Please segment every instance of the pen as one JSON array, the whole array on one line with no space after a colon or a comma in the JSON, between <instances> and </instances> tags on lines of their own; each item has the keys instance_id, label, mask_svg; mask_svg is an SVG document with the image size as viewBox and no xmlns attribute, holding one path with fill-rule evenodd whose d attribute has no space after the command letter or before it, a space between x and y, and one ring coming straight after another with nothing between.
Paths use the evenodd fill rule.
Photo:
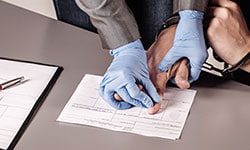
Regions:
<instances>
[{"instance_id":1,"label":"pen","mask_svg":"<svg viewBox=\"0 0 250 150\"><path fill-rule=\"evenodd\" d=\"M7 88L15 85L22 82L24 79L23 75L22 77L19 77L5 82L0 84L0 90L3 90Z\"/></svg>"}]
</instances>

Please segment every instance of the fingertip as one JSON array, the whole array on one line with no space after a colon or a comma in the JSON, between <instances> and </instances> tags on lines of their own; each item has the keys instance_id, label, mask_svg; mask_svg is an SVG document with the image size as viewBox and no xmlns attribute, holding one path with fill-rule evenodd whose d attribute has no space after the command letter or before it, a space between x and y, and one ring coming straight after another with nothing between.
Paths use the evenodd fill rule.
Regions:
<instances>
[{"instance_id":1,"label":"fingertip","mask_svg":"<svg viewBox=\"0 0 250 150\"><path fill-rule=\"evenodd\" d=\"M118 93L115 93L114 96L115 100L120 101L124 100L120 97Z\"/></svg>"},{"instance_id":2,"label":"fingertip","mask_svg":"<svg viewBox=\"0 0 250 150\"><path fill-rule=\"evenodd\" d=\"M186 80L176 80L176 83L179 88L184 89L190 88L190 85L188 81Z\"/></svg>"},{"instance_id":3,"label":"fingertip","mask_svg":"<svg viewBox=\"0 0 250 150\"><path fill-rule=\"evenodd\" d=\"M177 75L174 80L175 80L175 84L180 88L182 89L186 89L190 87L190 84L188 80L188 72L185 74L181 75Z\"/></svg>"},{"instance_id":4,"label":"fingertip","mask_svg":"<svg viewBox=\"0 0 250 150\"><path fill-rule=\"evenodd\" d=\"M156 113L156 111L154 107L152 107L148 109L148 114L152 115Z\"/></svg>"},{"instance_id":5,"label":"fingertip","mask_svg":"<svg viewBox=\"0 0 250 150\"><path fill-rule=\"evenodd\" d=\"M160 110L161 102L159 103L154 103L156 104L152 107L148 109L148 114L152 115L155 114Z\"/></svg>"},{"instance_id":6,"label":"fingertip","mask_svg":"<svg viewBox=\"0 0 250 150\"><path fill-rule=\"evenodd\" d=\"M175 80L175 84L180 88L182 89L186 89L190 87L190 85L188 81L189 73L189 64L187 59L183 59L182 61L181 59L181 63L176 73L176 75L174 79Z\"/></svg>"}]
</instances>

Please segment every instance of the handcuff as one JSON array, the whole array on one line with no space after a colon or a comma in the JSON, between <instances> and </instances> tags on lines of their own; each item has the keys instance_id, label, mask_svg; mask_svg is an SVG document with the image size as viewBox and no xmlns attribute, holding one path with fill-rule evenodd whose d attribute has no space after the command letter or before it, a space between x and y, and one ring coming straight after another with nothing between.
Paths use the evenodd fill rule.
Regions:
<instances>
[{"instance_id":1,"label":"handcuff","mask_svg":"<svg viewBox=\"0 0 250 150\"><path fill-rule=\"evenodd\" d=\"M234 65L233 65L230 67L225 68L222 73L222 74L226 74L231 73L237 70L245 64L250 58L250 52L248 52L239 62Z\"/></svg>"},{"instance_id":2,"label":"handcuff","mask_svg":"<svg viewBox=\"0 0 250 150\"><path fill-rule=\"evenodd\" d=\"M215 67L213 65L206 62L205 63L203 66L203 68L210 70L213 70L220 73L221 75L225 77L229 75L231 73L237 70L247 62L250 58L250 52L248 52L239 62L232 66L229 66L226 62L224 68L223 70L222 70ZM155 39L156 41L161 31L162 31L167 28L171 26L171 25L178 24L180 19L179 13L176 13L171 16L165 21L163 23L160 29L157 33ZM219 62L223 61L220 57L216 55L216 60L221 61Z\"/></svg>"},{"instance_id":3,"label":"handcuff","mask_svg":"<svg viewBox=\"0 0 250 150\"><path fill-rule=\"evenodd\" d=\"M171 26L171 25L178 24L180 19L179 13L176 13L174 14L167 19L167 20L163 22L161 27L159 31L158 31L156 35L155 39L156 41L158 37L161 32L162 31L167 28Z\"/></svg>"}]
</instances>

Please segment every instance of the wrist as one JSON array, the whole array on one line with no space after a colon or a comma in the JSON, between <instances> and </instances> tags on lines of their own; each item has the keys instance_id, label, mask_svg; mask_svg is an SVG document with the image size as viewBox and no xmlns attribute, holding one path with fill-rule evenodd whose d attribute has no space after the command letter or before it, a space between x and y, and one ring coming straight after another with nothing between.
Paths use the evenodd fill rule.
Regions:
<instances>
[{"instance_id":1,"label":"wrist","mask_svg":"<svg viewBox=\"0 0 250 150\"><path fill-rule=\"evenodd\" d=\"M242 45L237 46L232 49L230 50L232 51L228 51L228 53L227 57L224 58L224 61L229 64L233 66L234 65L235 65L245 56L250 52L250 36L248 36L242 40L241 40Z\"/></svg>"},{"instance_id":2,"label":"wrist","mask_svg":"<svg viewBox=\"0 0 250 150\"><path fill-rule=\"evenodd\" d=\"M186 19L199 20L203 20L204 12L193 10L181 10L183 11L179 11L180 18L182 19Z\"/></svg>"},{"instance_id":3,"label":"wrist","mask_svg":"<svg viewBox=\"0 0 250 150\"><path fill-rule=\"evenodd\" d=\"M163 29L159 34L156 41L154 42L148 50L147 52L147 56L148 62L155 62L153 63L148 63L149 66L153 64L157 66L158 66L161 61L167 53L171 48L173 45L173 43L177 26L177 24L173 24L167 28Z\"/></svg>"},{"instance_id":4,"label":"wrist","mask_svg":"<svg viewBox=\"0 0 250 150\"><path fill-rule=\"evenodd\" d=\"M223 73L226 74L231 73L239 69L240 68L248 72L250 72L249 67L250 53L249 51L241 60L234 65L225 69L224 69Z\"/></svg>"},{"instance_id":5,"label":"wrist","mask_svg":"<svg viewBox=\"0 0 250 150\"><path fill-rule=\"evenodd\" d=\"M171 16L166 20L164 21L160 29L156 35L156 38L155 38L157 41L158 37L163 30L167 29L172 26L177 26L178 22L179 24L180 18L179 13L175 13L175 14Z\"/></svg>"},{"instance_id":6,"label":"wrist","mask_svg":"<svg viewBox=\"0 0 250 150\"><path fill-rule=\"evenodd\" d=\"M245 71L250 73L250 59L249 59L239 68ZM250 53L250 50L249 51Z\"/></svg>"}]
</instances>

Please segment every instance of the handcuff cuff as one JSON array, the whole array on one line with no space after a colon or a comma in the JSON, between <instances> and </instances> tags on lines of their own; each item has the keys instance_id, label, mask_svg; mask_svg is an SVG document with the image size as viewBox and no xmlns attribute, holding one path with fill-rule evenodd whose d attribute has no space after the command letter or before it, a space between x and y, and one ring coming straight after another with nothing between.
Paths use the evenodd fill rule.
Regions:
<instances>
[{"instance_id":1,"label":"handcuff cuff","mask_svg":"<svg viewBox=\"0 0 250 150\"><path fill-rule=\"evenodd\" d=\"M211 64L207 62L206 61L202 67L211 71L213 71L212 70L220 73L223 77L227 77L230 73L232 73L237 70L247 62L250 58L250 52L248 52L239 62L234 65L231 66L229 65L225 62L215 53L213 53L215 59L220 62L224 62L225 63L224 68L223 70L219 69L215 67ZM179 22L180 18L179 13L175 13L175 14L171 16L165 21L163 23L160 29L157 33L155 39L156 41L162 30L166 29L172 25L180 23Z\"/></svg>"},{"instance_id":2,"label":"handcuff cuff","mask_svg":"<svg viewBox=\"0 0 250 150\"><path fill-rule=\"evenodd\" d=\"M163 31L165 29L166 29L172 25L180 23L179 22L180 18L179 13L176 13L174 14L167 19L167 20L163 22L161 27L159 31L158 31L156 35L155 39L156 41L158 37L162 30Z\"/></svg>"}]
</instances>

